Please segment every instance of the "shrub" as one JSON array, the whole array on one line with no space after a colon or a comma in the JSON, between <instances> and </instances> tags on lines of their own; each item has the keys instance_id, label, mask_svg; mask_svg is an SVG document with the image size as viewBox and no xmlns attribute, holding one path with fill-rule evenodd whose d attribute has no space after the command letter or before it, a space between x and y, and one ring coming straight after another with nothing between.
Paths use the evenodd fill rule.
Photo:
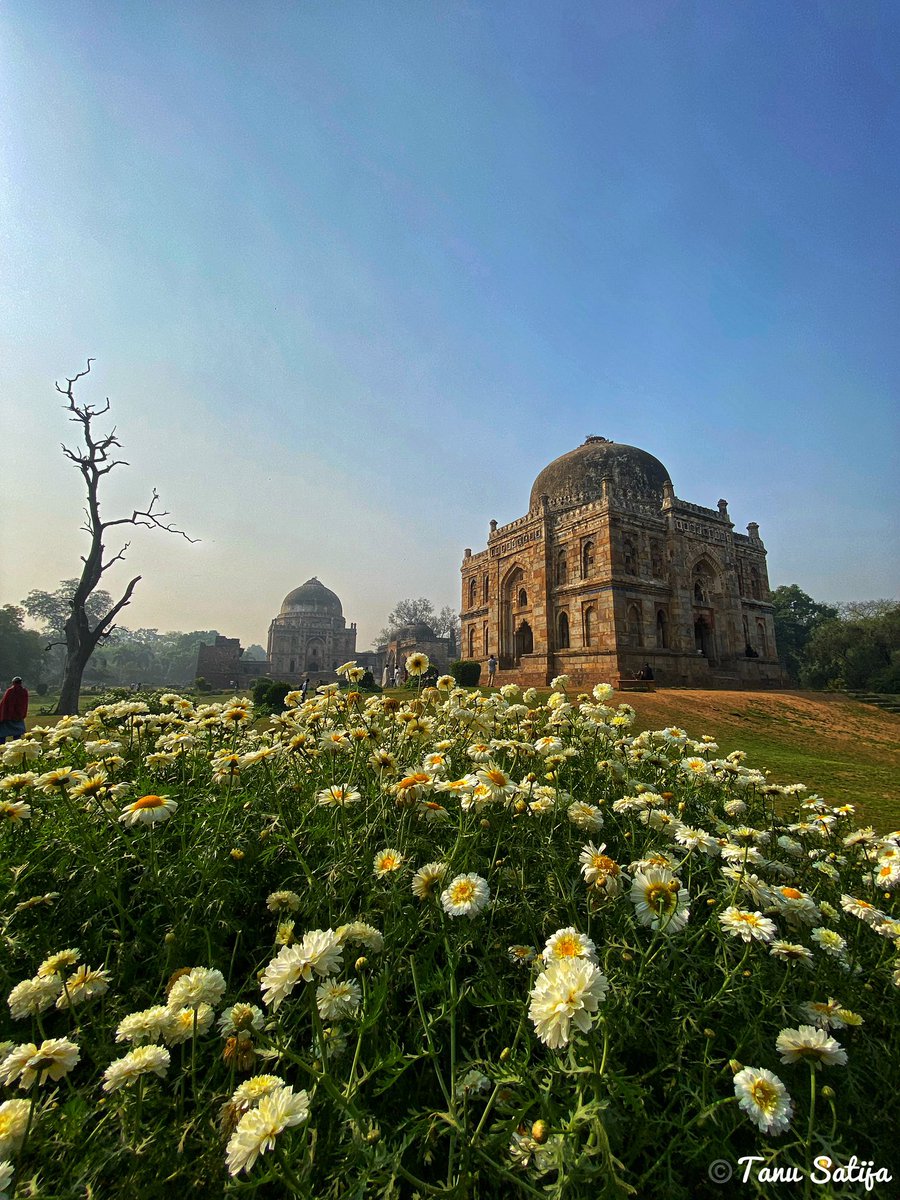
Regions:
<instances>
[{"instance_id":1,"label":"shrub","mask_svg":"<svg viewBox=\"0 0 900 1200\"><path fill-rule=\"evenodd\" d=\"M252 691L252 697L255 705L260 711L273 713L283 710L285 706L284 701L286 696L295 689L294 685L286 682L261 679L254 684Z\"/></svg>"},{"instance_id":2,"label":"shrub","mask_svg":"<svg viewBox=\"0 0 900 1200\"><path fill-rule=\"evenodd\" d=\"M481 664L473 660L459 660L450 664L450 673L459 685L465 687L478 687L481 669Z\"/></svg>"},{"instance_id":3,"label":"shrub","mask_svg":"<svg viewBox=\"0 0 900 1200\"><path fill-rule=\"evenodd\" d=\"M198 692L203 693L207 693L213 691L213 685L200 675L195 680L195 687Z\"/></svg>"}]
</instances>

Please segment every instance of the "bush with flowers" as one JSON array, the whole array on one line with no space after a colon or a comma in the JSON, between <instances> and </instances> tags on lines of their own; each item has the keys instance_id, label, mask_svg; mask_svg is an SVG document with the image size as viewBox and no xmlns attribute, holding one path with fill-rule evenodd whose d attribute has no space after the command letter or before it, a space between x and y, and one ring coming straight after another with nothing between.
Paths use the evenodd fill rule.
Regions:
<instances>
[{"instance_id":1,"label":"bush with flowers","mask_svg":"<svg viewBox=\"0 0 900 1200\"><path fill-rule=\"evenodd\" d=\"M853 827L851 806L834 807L800 787L774 788L760 771L677 728L635 734L630 706L612 707L609 687L572 697L561 679L546 702L511 685L484 697L443 676L409 696L362 695L355 663L340 668L351 687L323 686L307 699L290 692L284 712L259 720L247 699L204 705L170 693L154 713L145 701L122 700L32 731L0 750L3 1030L0 1051L0 1188L22 1196L233 1195L344 1197L694 1197L722 1193L707 1175L711 1162L755 1155L766 1168L809 1171L816 1155L844 1164L853 1156L891 1170L895 1086L899 1061L900 838ZM768 1194L752 1179L740 1194Z\"/></svg>"}]
</instances>

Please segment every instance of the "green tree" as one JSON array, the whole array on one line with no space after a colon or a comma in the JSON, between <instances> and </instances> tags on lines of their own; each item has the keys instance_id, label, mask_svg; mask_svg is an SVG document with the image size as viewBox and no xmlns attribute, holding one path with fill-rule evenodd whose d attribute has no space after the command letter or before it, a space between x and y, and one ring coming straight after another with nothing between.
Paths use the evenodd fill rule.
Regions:
<instances>
[{"instance_id":1,"label":"green tree","mask_svg":"<svg viewBox=\"0 0 900 1200\"><path fill-rule=\"evenodd\" d=\"M780 658L790 677L795 682L800 679L805 649L814 631L825 622L837 617L839 611L835 607L815 601L796 584L778 586L772 594L771 599L774 609L775 638Z\"/></svg>"},{"instance_id":2,"label":"green tree","mask_svg":"<svg viewBox=\"0 0 900 1200\"><path fill-rule=\"evenodd\" d=\"M900 691L900 602L885 601L841 606L848 613L864 612L872 615L839 617L819 625L813 632L806 646L800 674L801 682L808 686L818 688L825 687L893 693Z\"/></svg>"},{"instance_id":3,"label":"green tree","mask_svg":"<svg viewBox=\"0 0 900 1200\"><path fill-rule=\"evenodd\" d=\"M388 616L386 625L375 638L375 645L382 646L387 644L401 627L421 623L427 624L438 637L453 636L458 645L460 624L458 612L446 605L437 613L432 602L425 597L415 599L409 598L398 601L395 607Z\"/></svg>"},{"instance_id":4,"label":"green tree","mask_svg":"<svg viewBox=\"0 0 900 1200\"><path fill-rule=\"evenodd\" d=\"M0 610L0 685L6 685L13 676L18 675L24 677L27 686L29 678L40 679L43 654L43 640L38 632L24 628L25 613L22 608L12 605L4 605Z\"/></svg>"}]
</instances>

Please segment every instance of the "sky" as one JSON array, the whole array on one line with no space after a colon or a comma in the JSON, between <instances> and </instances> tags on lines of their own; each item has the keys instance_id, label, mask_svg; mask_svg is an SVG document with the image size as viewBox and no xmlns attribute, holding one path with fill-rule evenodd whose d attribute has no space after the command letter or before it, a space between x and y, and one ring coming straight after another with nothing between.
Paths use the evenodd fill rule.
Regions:
<instances>
[{"instance_id":1,"label":"sky","mask_svg":"<svg viewBox=\"0 0 900 1200\"><path fill-rule=\"evenodd\" d=\"M756 520L768 550L771 586L795 582L822 602L897 596L897 398L900 381L900 7L892 0L589 0L355 0L201 0L126 5L110 0L6 0L0 12L0 439L0 605L78 574L83 550L81 477L59 450L75 436L53 384L96 360L77 398L110 407L126 466L104 481L103 514L115 517L145 504L152 488L193 541L136 529L125 561L103 578L114 594L139 573L143 577L120 622L132 628L210 629L261 644L285 594L315 574L337 594L364 650L399 598L423 596L458 608L462 550L484 548L489 523L524 516L533 479L547 463L595 434L644 448L665 463L680 498L711 507L724 496L738 531Z\"/></svg>"}]
</instances>

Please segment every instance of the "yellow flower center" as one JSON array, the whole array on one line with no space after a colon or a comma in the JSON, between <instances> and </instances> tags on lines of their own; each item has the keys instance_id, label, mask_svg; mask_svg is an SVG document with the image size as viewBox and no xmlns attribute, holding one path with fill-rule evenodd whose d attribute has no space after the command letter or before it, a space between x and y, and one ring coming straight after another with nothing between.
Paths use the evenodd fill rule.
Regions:
<instances>
[{"instance_id":1,"label":"yellow flower center","mask_svg":"<svg viewBox=\"0 0 900 1200\"><path fill-rule=\"evenodd\" d=\"M655 912L666 911L674 907L678 890L677 885L674 881L670 883L654 883L647 889L646 898L647 905Z\"/></svg>"},{"instance_id":2,"label":"yellow flower center","mask_svg":"<svg viewBox=\"0 0 900 1200\"><path fill-rule=\"evenodd\" d=\"M558 957L578 957L580 948L578 942L569 935L556 943L555 952Z\"/></svg>"},{"instance_id":3,"label":"yellow flower center","mask_svg":"<svg viewBox=\"0 0 900 1200\"><path fill-rule=\"evenodd\" d=\"M749 1091L755 1104L765 1112L769 1112L776 1106L778 1098L777 1090L765 1079L759 1079L753 1083Z\"/></svg>"},{"instance_id":4,"label":"yellow flower center","mask_svg":"<svg viewBox=\"0 0 900 1200\"><path fill-rule=\"evenodd\" d=\"M802 898L802 892L795 888L789 887L783 887L781 890L783 896L788 899L798 900Z\"/></svg>"},{"instance_id":5,"label":"yellow flower center","mask_svg":"<svg viewBox=\"0 0 900 1200\"><path fill-rule=\"evenodd\" d=\"M475 893L475 886L473 882L469 880L464 880L455 885L451 894L452 901L457 904L470 902L474 897Z\"/></svg>"},{"instance_id":6,"label":"yellow flower center","mask_svg":"<svg viewBox=\"0 0 900 1200\"><path fill-rule=\"evenodd\" d=\"M502 771L496 770L489 770L485 772L487 778L494 784L498 786L505 786L507 782L506 776Z\"/></svg>"},{"instance_id":7,"label":"yellow flower center","mask_svg":"<svg viewBox=\"0 0 900 1200\"><path fill-rule=\"evenodd\" d=\"M134 811L157 808L165 806L165 798L160 796L151 794L141 798L131 806Z\"/></svg>"}]
</instances>

